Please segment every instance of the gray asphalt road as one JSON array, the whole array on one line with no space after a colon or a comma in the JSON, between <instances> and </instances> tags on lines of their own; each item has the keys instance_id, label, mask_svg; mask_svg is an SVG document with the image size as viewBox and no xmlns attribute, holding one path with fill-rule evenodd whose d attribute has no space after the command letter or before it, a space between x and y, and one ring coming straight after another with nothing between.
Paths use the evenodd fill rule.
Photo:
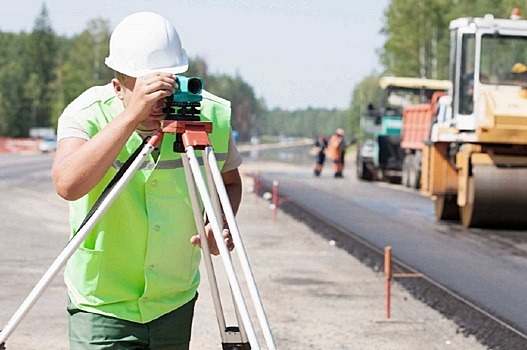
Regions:
<instances>
[{"instance_id":1,"label":"gray asphalt road","mask_svg":"<svg viewBox=\"0 0 527 350\"><path fill-rule=\"evenodd\" d=\"M18 156L1 154L0 159L0 248L2 259L0 266L1 285L0 290L1 307L0 312L0 327L4 326L67 243L68 228L67 221L67 203L59 199L53 190L50 179L51 169L51 155ZM65 309L67 300L65 287L61 277L57 277L22 322L13 333L8 342L8 349L67 349L67 318Z\"/></svg>"},{"instance_id":2,"label":"gray asphalt road","mask_svg":"<svg viewBox=\"0 0 527 350\"><path fill-rule=\"evenodd\" d=\"M479 305L493 314L513 324L523 332L527 332L527 304L525 300L527 291L527 231L501 229L497 230L467 229L458 224L435 222L433 207L429 199L421 196L415 191L396 185L363 182L356 180L349 164L344 179L333 179L328 168L321 178L313 177L308 166L293 171L271 172L262 171L261 178L269 183L274 180L278 181L281 196L289 198L320 217L333 222L339 226L362 237L380 249L391 245L395 257Z\"/></svg>"}]
</instances>

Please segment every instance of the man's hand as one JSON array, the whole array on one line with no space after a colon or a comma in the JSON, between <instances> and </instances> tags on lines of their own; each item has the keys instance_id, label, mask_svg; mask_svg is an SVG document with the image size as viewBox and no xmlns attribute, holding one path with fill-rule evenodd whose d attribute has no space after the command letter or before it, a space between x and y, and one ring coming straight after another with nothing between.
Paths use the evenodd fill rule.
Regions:
<instances>
[{"instance_id":1,"label":"man's hand","mask_svg":"<svg viewBox=\"0 0 527 350\"><path fill-rule=\"evenodd\" d=\"M205 227L205 231L210 252L213 255L218 255L220 252L215 240L213 234L212 228L210 222ZM232 236L229 229L225 228L221 231L224 239L224 242L230 252L234 249L234 243L232 239ZM199 246L201 249L201 241L199 235L195 235L191 237L190 242L195 245Z\"/></svg>"},{"instance_id":2,"label":"man's hand","mask_svg":"<svg viewBox=\"0 0 527 350\"><path fill-rule=\"evenodd\" d=\"M130 91L131 95L129 98L125 98L124 102L128 111L138 116L138 122L145 120L153 111L151 110L155 109L157 104L160 106L156 107L160 110L164 104L163 99L173 94L175 90L176 81L173 75L166 73L155 73L134 79L124 85Z\"/></svg>"}]
</instances>

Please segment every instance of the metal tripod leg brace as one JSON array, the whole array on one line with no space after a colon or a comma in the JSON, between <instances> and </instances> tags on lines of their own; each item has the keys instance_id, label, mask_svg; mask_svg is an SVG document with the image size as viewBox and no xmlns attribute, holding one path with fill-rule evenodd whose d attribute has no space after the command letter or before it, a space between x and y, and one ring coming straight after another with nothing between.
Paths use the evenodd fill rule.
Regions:
<instances>
[{"instance_id":1,"label":"metal tripod leg brace","mask_svg":"<svg viewBox=\"0 0 527 350\"><path fill-rule=\"evenodd\" d=\"M247 258L234 216L207 134L211 132L211 126L201 122L179 122L169 124L163 131L159 131L142 145L132 157L134 157L115 183L111 183L96 204L96 208L90 212L76 234L68 243L2 330L0 332L0 350L4 350L6 341L41 296L45 290L74 253L133 176L140 168L146 158L160 143L165 132L173 132L177 126L177 132L181 133L186 154L182 155L197 228L201 237L203 252L209 280L214 279L211 285L216 314L221 335L223 349L236 350L260 349L231 259L222 237L222 228L218 219L219 208L217 204L215 208L202 176L194 149L204 149L204 163L207 175L214 182L209 184L209 188L218 191L213 195L219 198L236 247L266 342L268 349L276 349ZM228 276L229 282L234 298L236 310L240 312L242 322L239 327L226 327L220 302L209 250L206 243L203 219L197 198L196 187L198 188L208 218Z\"/></svg>"}]
</instances>

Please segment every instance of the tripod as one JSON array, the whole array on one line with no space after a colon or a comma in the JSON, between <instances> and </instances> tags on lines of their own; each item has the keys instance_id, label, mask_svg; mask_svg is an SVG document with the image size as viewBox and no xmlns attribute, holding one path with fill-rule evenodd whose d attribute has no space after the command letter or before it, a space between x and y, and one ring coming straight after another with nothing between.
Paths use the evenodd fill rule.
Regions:
<instances>
[{"instance_id":1,"label":"tripod","mask_svg":"<svg viewBox=\"0 0 527 350\"><path fill-rule=\"evenodd\" d=\"M164 120L162 128L142 144L119 171L90 211L79 229L42 277L0 333L0 350L5 350L5 342L41 296L52 281L104 214L153 150L161 143L164 133L176 133L175 151L183 151L182 158L195 221L201 242L204 261L211 290L223 348L225 350L239 350L260 349L258 341L236 272L229 251L224 243L222 233L223 221L218 219L224 214L235 245L249 291L268 349L275 350L274 342L238 228L236 221L216 160L208 135L212 130L212 124L208 122L181 120ZM239 326L226 326L220 295L205 232L205 220L199 203L198 192L201 199L225 268L234 301L234 305ZM207 181L203 178L195 150L201 150Z\"/></svg>"}]
</instances>

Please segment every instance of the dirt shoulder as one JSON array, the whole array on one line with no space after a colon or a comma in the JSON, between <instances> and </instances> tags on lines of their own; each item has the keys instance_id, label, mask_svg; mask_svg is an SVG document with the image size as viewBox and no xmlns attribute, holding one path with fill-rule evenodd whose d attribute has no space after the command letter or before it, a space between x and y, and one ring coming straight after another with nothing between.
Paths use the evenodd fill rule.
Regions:
<instances>
[{"instance_id":1,"label":"dirt shoulder","mask_svg":"<svg viewBox=\"0 0 527 350\"><path fill-rule=\"evenodd\" d=\"M403 288L396 283L392 283L391 318L386 318L384 275L371 269L331 242L312 231L308 226L280 211L275 222L268 201L251 194L252 179L249 175L255 170L253 163L242 165L245 192L237 219L244 243L275 340L278 349L383 349L419 350L426 349L457 349L472 350L487 349L473 338L462 335L456 324L414 298ZM199 300L197 305L191 349L221 349L220 338L205 271L203 269ZM225 281L221 261L214 258L219 281ZM224 312L230 321L234 319L228 309ZM258 333L260 329L256 316L253 320ZM226 306L232 304L230 298L224 298ZM260 336L260 345L266 350L265 342ZM221 294L228 297L228 291ZM249 298L247 303L252 311Z\"/></svg>"}]
</instances>

